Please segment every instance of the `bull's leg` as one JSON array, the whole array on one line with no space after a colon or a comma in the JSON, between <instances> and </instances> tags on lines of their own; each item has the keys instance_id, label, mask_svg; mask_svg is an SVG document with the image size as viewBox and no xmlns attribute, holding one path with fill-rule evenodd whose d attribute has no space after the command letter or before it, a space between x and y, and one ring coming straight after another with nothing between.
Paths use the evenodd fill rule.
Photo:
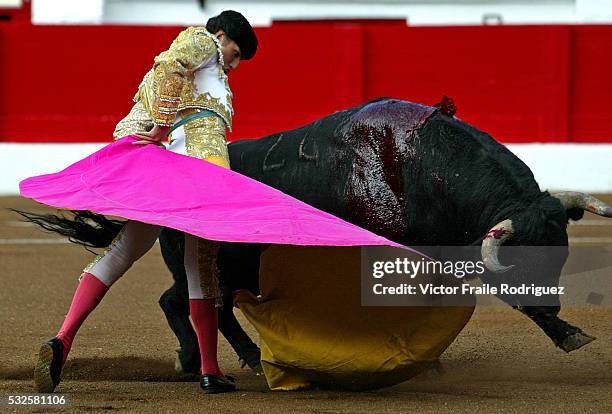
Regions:
<instances>
[{"instance_id":1,"label":"bull's leg","mask_svg":"<svg viewBox=\"0 0 612 414\"><path fill-rule=\"evenodd\" d=\"M184 240L183 233L172 229L164 229L159 238L163 257L175 280L175 285L163 294L160 300L160 305L165 314L171 328L177 337L180 345L175 367L178 372L198 373L200 366L200 357L197 338L189 319L189 307L188 300L187 279L184 267ZM251 340L235 318L232 305L231 288L222 286L224 293L224 305L219 312L219 329L238 355L240 361L245 363L252 369L257 372L261 371L259 349ZM219 255L224 257L228 260L239 262L240 250L232 249L227 250L222 245ZM220 265L221 282L227 270ZM256 281L258 272L251 277Z\"/></svg>"},{"instance_id":2,"label":"bull's leg","mask_svg":"<svg viewBox=\"0 0 612 414\"><path fill-rule=\"evenodd\" d=\"M189 319L189 302L185 297L187 292L183 295L177 293L178 289L176 282L172 287L165 292L160 298L159 303L165 315L171 329L176 336L179 342L178 354L175 363L175 369L179 372L192 373L197 374L200 370L200 356L197 337Z\"/></svg>"},{"instance_id":3,"label":"bull's leg","mask_svg":"<svg viewBox=\"0 0 612 414\"><path fill-rule=\"evenodd\" d=\"M260 350L242 328L233 313L233 305L232 290L246 289L257 295L259 291L258 281L259 275L260 245L232 243L223 243L217 261L220 271L224 305L219 314L219 329L238 355L242 366L248 365L252 370L258 373L262 372L260 358Z\"/></svg>"},{"instance_id":4,"label":"bull's leg","mask_svg":"<svg viewBox=\"0 0 612 414\"><path fill-rule=\"evenodd\" d=\"M237 320L233 312L233 300L231 290L228 286L223 286L223 306L219 311L218 315L219 321L219 329L223 335L228 341L238 356L242 367L248 365L253 371L258 372L262 371L260 360L260 350L243 329Z\"/></svg>"},{"instance_id":5,"label":"bull's leg","mask_svg":"<svg viewBox=\"0 0 612 414\"><path fill-rule=\"evenodd\" d=\"M164 229L159 237L162 255L167 266L171 271L175 284L161 296L159 303L165 315L169 325L179 341L178 355L175 364L175 369L179 372L198 373L200 369L200 356L197 337L189 318L189 309L187 279L184 267L184 237L182 232L169 229Z\"/></svg>"},{"instance_id":6,"label":"bull's leg","mask_svg":"<svg viewBox=\"0 0 612 414\"><path fill-rule=\"evenodd\" d=\"M578 349L596 339L596 338L585 333L580 329L562 320L557 316L560 310L559 306L550 307L540 306L526 306L517 308L535 322L551 339L558 347L569 353L574 350Z\"/></svg>"}]
</instances>

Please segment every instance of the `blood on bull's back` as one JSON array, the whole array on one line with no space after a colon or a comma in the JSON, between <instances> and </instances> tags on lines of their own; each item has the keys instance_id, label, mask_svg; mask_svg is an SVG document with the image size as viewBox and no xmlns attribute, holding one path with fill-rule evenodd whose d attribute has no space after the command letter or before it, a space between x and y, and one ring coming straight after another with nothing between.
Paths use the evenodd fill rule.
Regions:
<instances>
[{"instance_id":1,"label":"blood on bull's back","mask_svg":"<svg viewBox=\"0 0 612 414\"><path fill-rule=\"evenodd\" d=\"M516 199L525 199L540 193L539 189L528 167L502 145L486 134L457 119L442 113L433 107L401 100L382 98L325 117L303 127L271 135L258 140L237 141L229 145L232 168L308 203L398 242L409 244L468 244L484 234L507 211L503 204Z\"/></svg>"}]
</instances>

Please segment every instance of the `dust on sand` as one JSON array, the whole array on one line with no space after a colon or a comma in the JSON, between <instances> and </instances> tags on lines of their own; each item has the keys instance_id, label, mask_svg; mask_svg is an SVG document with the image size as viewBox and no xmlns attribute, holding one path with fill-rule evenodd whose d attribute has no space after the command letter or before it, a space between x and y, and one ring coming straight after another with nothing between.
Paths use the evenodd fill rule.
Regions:
<instances>
[{"instance_id":1,"label":"dust on sand","mask_svg":"<svg viewBox=\"0 0 612 414\"><path fill-rule=\"evenodd\" d=\"M219 351L222 369L236 377L239 390L231 394L203 395L193 377L177 375L173 370L174 352L177 344L157 303L159 296L171 283L171 277L163 266L158 247L154 247L111 291L87 321L78 335L57 391L68 397L67 411L192 412L268 413L273 412L345 413L534 412L612 412L612 306L577 306L562 309L561 317L599 339L570 355L558 350L536 326L519 313L505 306L479 307L464 330L442 357L444 372L429 372L398 386L372 392L342 392L319 390L295 392L270 392L263 378L238 366L237 358L224 340L220 340ZM2 320L0 340L0 409L22 412L24 408L6 406L7 396L35 393L31 377L37 350L41 341L53 336L63 320L82 268L93 256L82 248L68 244L0 244L0 313ZM4 209L8 207L42 211L48 210L30 201L17 198L2 198L0 202L0 239L36 239L56 237L29 226L20 225L15 214ZM571 236L611 237L612 226L571 227ZM237 310L238 317L253 337L258 337ZM39 412L54 411L37 405L25 409Z\"/></svg>"}]
</instances>

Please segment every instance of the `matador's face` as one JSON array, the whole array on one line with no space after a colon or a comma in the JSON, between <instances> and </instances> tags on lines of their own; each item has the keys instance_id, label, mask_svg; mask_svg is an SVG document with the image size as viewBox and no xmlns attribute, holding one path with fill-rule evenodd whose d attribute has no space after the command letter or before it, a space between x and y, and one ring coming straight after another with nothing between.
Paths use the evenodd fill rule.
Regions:
<instances>
[{"instance_id":1,"label":"matador's face","mask_svg":"<svg viewBox=\"0 0 612 414\"><path fill-rule=\"evenodd\" d=\"M241 52L239 46L232 40L222 31L218 31L216 35L221 42L223 58L225 63L224 68L226 74L233 70L237 68L240 62L241 56Z\"/></svg>"}]
</instances>

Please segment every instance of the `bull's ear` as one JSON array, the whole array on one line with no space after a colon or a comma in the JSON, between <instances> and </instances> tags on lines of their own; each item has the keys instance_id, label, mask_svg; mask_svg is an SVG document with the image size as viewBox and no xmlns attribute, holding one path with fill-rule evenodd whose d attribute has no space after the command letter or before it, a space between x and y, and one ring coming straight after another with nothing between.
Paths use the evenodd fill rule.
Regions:
<instances>
[{"instance_id":1,"label":"bull's ear","mask_svg":"<svg viewBox=\"0 0 612 414\"><path fill-rule=\"evenodd\" d=\"M583 218L584 214L584 210L580 208L572 208L566 210L566 214L568 221L570 220L577 221Z\"/></svg>"}]
</instances>

